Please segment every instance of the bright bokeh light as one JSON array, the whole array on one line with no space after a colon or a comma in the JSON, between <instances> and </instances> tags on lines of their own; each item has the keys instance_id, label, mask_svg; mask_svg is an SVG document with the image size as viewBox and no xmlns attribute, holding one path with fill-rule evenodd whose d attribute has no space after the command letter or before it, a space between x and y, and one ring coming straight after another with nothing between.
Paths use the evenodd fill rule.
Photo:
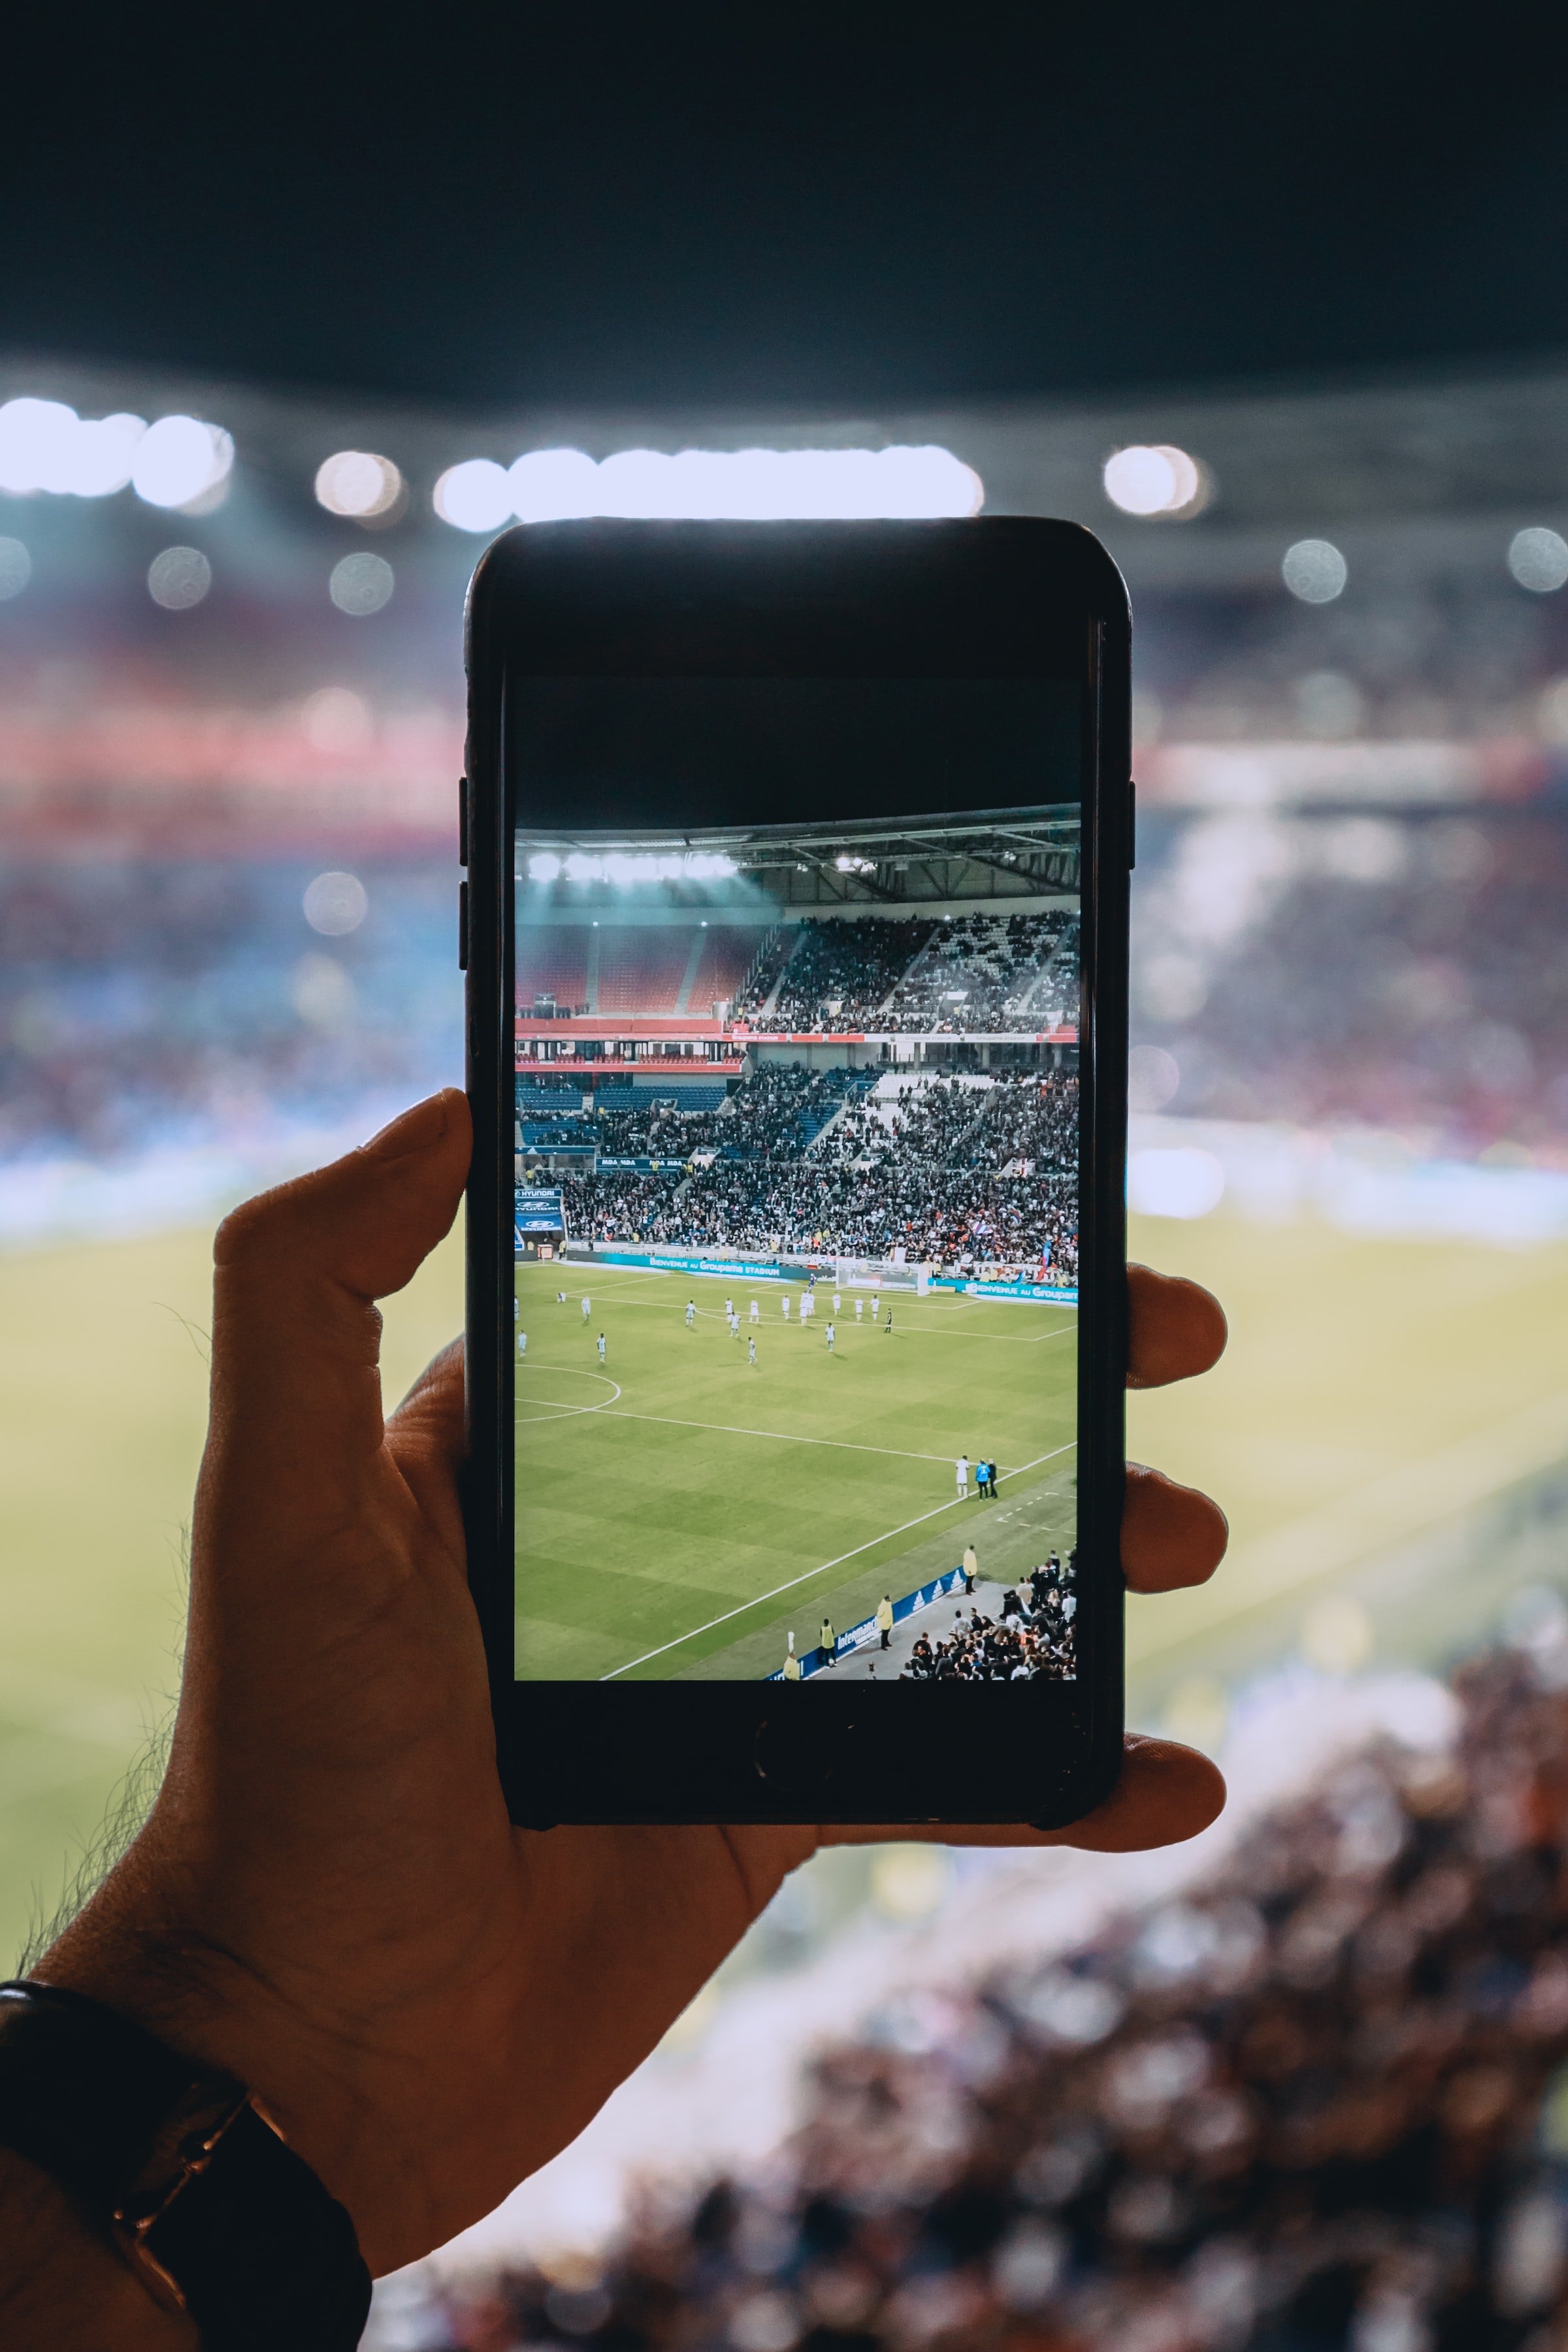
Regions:
<instances>
[{"instance_id":1,"label":"bright bokeh light","mask_svg":"<svg viewBox=\"0 0 1568 2352\"><path fill-rule=\"evenodd\" d=\"M1185 452L1171 445L1134 445L1117 451L1105 464L1102 479L1107 498L1122 511L1142 517L1181 514L1198 506L1204 488L1204 478L1196 462Z\"/></svg>"},{"instance_id":2,"label":"bright bokeh light","mask_svg":"<svg viewBox=\"0 0 1568 2352\"><path fill-rule=\"evenodd\" d=\"M188 415L175 415L158 419L137 442L129 476L138 496L150 504L164 508L188 508L205 500L226 482L234 464L234 446L230 436L220 428Z\"/></svg>"},{"instance_id":3,"label":"bright bokeh light","mask_svg":"<svg viewBox=\"0 0 1568 2352\"><path fill-rule=\"evenodd\" d=\"M395 575L391 564L380 556L366 552L346 555L333 568L329 580L329 593L336 608L352 617L365 617L382 610L394 593Z\"/></svg>"},{"instance_id":4,"label":"bright bokeh light","mask_svg":"<svg viewBox=\"0 0 1568 2352\"><path fill-rule=\"evenodd\" d=\"M363 883L351 872L333 870L316 876L303 893L302 908L308 923L321 935L332 937L344 936L360 927L368 912L368 897Z\"/></svg>"},{"instance_id":5,"label":"bright bokeh light","mask_svg":"<svg viewBox=\"0 0 1568 2352\"><path fill-rule=\"evenodd\" d=\"M1128 1203L1133 1211L1145 1214L1187 1220L1204 1217L1217 1205L1225 1192L1225 1174L1216 1156L1196 1146L1150 1147L1131 1151L1128 1164Z\"/></svg>"},{"instance_id":6,"label":"bright bokeh light","mask_svg":"<svg viewBox=\"0 0 1568 2352\"><path fill-rule=\"evenodd\" d=\"M67 404L20 397L0 405L0 488L17 495L42 492L93 497L107 495L123 488L131 478L134 451L147 429L142 418L121 414L97 420L82 420Z\"/></svg>"},{"instance_id":7,"label":"bright bokeh light","mask_svg":"<svg viewBox=\"0 0 1568 2352\"><path fill-rule=\"evenodd\" d=\"M1556 531L1547 528L1534 527L1518 531L1510 544L1507 560L1510 572L1518 584L1537 594L1555 592L1568 583L1568 542Z\"/></svg>"},{"instance_id":8,"label":"bright bokeh light","mask_svg":"<svg viewBox=\"0 0 1568 2352\"><path fill-rule=\"evenodd\" d=\"M471 532L492 532L513 520L513 493L507 470L489 459L471 459L445 470L435 486L434 505L438 517L455 527Z\"/></svg>"},{"instance_id":9,"label":"bright bokeh light","mask_svg":"<svg viewBox=\"0 0 1568 2352\"><path fill-rule=\"evenodd\" d=\"M347 688L325 687L307 697L300 713L304 734L314 749L331 753L346 753L358 751L374 740L374 725L370 709L361 695Z\"/></svg>"},{"instance_id":10,"label":"bright bokeh light","mask_svg":"<svg viewBox=\"0 0 1568 2352\"><path fill-rule=\"evenodd\" d=\"M597 462L582 451L568 448L529 451L505 471L489 459L472 459L447 470L436 486L436 508L444 520L469 531L493 531L513 518L524 522L590 518L713 520L806 520L962 517L978 513L984 496L979 475L944 447L926 446L847 450L622 451Z\"/></svg>"},{"instance_id":11,"label":"bright bokeh light","mask_svg":"<svg viewBox=\"0 0 1568 2352\"><path fill-rule=\"evenodd\" d=\"M199 550L186 546L175 546L163 550L151 563L147 576L148 591L156 604L169 611L186 611L204 601L211 587L213 575L207 557Z\"/></svg>"},{"instance_id":12,"label":"bright bokeh light","mask_svg":"<svg viewBox=\"0 0 1568 2352\"><path fill-rule=\"evenodd\" d=\"M608 881L620 886L658 880L695 881L717 879L732 876L737 870L734 861L719 853L605 854L571 853L563 858L552 851L533 854L529 862L530 879L542 884L554 883L563 873L571 882Z\"/></svg>"},{"instance_id":13,"label":"bright bokeh light","mask_svg":"<svg viewBox=\"0 0 1568 2352\"><path fill-rule=\"evenodd\" d=\"M1281 572L1285 585L1299 600L1318 605L1333 601L1342 593L1348 581L1348 565L1341 551L1328 541L1309 538L1292 544L1282 560Z\"/></svg>"},{"instance_id":14,"label":"bright bokeh light","mask_svg":"<svg viewBox=\"0 0 1568 2352\"><path fill-rule=\"evenodd\" d=\"M24 542L11 537L0 537L0 601L7 600L20 593L31 578L32 567L30 553Z\"/></svg>"},{"instance_id":15,"label":"bright bokeh light","mask_svg":"<svg viewBox=\"0 0 1568 2352\"><path fill-rule=\"evenodd\" d=\"M394 461L374 453L346 449L329 457L317 470L314 485L316 499L329 511L343 518L363 519L384 515L395 504L403 489L403 477Z\"/></svg>"}]
</instances>

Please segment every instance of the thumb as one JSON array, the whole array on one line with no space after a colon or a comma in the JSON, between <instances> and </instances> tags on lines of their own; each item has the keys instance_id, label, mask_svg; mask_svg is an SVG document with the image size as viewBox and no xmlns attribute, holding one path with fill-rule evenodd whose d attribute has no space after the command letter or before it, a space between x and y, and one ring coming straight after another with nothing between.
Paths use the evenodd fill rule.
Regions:
<instances>
[{"instance_id":1,"label":"thumb","mask_svg":"<svg viewBox=\"0 0 1568 2352\"><path fill-rule=\"evenodd\" d=\"M220 1226L216 1244L211 1444L221 1451L239 1421L253 1473L269 1460L293 1475L345 1440L354 1453L379 1449L382 1433L378 1362L381 1320L374 1301L404 1286L454 1221L467 1172L472 1136L466 1097L450 1088L405 1112L368 1143L338 1161L244 1203Z\"/></svg>"}]
</instances>

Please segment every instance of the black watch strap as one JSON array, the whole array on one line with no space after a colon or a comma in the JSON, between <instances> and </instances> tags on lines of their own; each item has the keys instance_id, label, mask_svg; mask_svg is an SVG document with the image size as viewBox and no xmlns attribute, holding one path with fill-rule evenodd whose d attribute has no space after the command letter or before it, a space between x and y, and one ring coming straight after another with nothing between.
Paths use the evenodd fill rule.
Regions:
<instances>
[{"instance_id":1,"label":"black watch strap","mask_svg":"<svg viewBox=\"0 0 1568 2352\"><path fill-rule=\"evenodd\" d=\"M66 2189L89 2223L110 2235L155 2294L189 2313L208 2352L346 2352L359 2342L370 2305L370 2281L350 2219L237 2080L182 2056L140 2027L86 1997L62 1988L24 1981L0 1985L0 2142L47 2171Z\"/></svg>"}]
</instances>

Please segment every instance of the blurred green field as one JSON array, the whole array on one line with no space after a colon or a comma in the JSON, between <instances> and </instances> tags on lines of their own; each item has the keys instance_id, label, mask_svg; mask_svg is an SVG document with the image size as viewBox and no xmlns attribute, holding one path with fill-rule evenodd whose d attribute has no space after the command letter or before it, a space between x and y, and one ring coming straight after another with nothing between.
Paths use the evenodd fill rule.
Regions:
<instances>
[{"instance_id":1,"label":"blurred green field","mask_svg":"<svg viewBox=\"0 0 1568 2352\"><path fill-rule=\"evenodd\" d=\"M571 1265L517 1268L517 1301L530 1346L517 1370L518 1668L526 1679L756 1679L782 1666L791 1632L799 1656L816 1648L824 1612L840 1633L868 1616L885 1590L898 1596L951 1570L972 1541L985 1576L1010 1579L1073 1539L1077 1312L1040 1304L890 1294L857 1322L851 1296L835 1318L830 1287L818 1289L816 1316L803 1322L795 1286L757 1285L758 1324L749 1322L752 1293L734 1281ZM955 1499L954 1460L994 1454L1003 1473L997 1501ZM731 1337L722 1309L727 1291L742 1318L742 1337ZM579 1312L584 1286L590 1286L591 1321Z\"/></svg>"},{"instance_id":2,"label":"blurred green field","mask_svg":"<svg viewBox=\"0 0 1568 2352\"><path fill-rule=\"evenodd\" d=\"M1291 1645L1312 1592L1356 1575L1358 1562L1568 1453L1568 1392L1561 1333L1568 1318L1568 1245L1516 1254L1466 1245L1352 1240L1312 1223L1267 1228L1216 1215L1194 1225L1144 1222L1133 1236L1138 1253L1219 1289L1231 1314L1232 1345L1225 1363L1205 1382L1131 1400L1131 1450L1220 1496L1233 1519L1232 1562L1208 1591L1130 1604L1133 1717L1149 1721L1169 1688L1229 1655ZM0 1257L0 1943L5 1961L38 1905L48 1912L128 1763L166 1710L176 1677L183 1602L182 1547L204 1423L209 1235L196 1232ZM455 1235L387 1312L388 1389L401 1389L460 1322L461 1252Z\"/></svg>"}]
</instances>

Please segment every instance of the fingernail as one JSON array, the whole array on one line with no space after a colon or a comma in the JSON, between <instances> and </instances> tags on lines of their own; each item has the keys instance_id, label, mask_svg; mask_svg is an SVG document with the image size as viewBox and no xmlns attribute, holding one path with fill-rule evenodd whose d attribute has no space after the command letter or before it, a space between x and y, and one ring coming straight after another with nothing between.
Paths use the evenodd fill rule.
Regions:
<instances>
[{"instance_id":1,"label":"fingernail","mask_svg":"<svg viewBox=\"0 0 1568 2352\"><path fill-rule=\"evenodd\" d=\"M447 1123L447 1092L443 1092L411 1108L385 1126L363 1147L367 1156L391 1160L431 1149L446 1133Z\"/></svg>"}]
</instances>

